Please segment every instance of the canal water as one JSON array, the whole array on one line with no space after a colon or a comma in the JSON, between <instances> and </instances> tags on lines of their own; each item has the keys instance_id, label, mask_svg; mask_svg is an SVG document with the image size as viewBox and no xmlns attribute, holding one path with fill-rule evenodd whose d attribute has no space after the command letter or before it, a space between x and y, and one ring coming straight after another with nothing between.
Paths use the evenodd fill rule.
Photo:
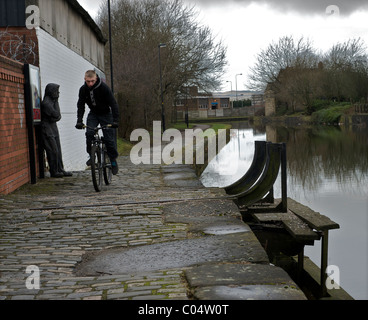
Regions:
<instances>
[{"instance_id":1,"label":"canal water","mask_svg":"<svg viewBox=\"0 0 368 320\"><path fill-rule=\"evenodd\" d=\"M302 127L253 126L248 123L234 123L230 142L208 166L201 176L202 183L208 187L226 187L239 179L247 170L252 163L254 151L254 141L286 142L287 146L287 185L288 196L335 221L340 225L340 229L329 231L329 265L338 266L340 284L355 300L368 300L368 129L325 126L308 128ZM320 267L320 241L316 241L314 246L307 246L305 253ZM280 175L274 186L275 198L281 198L281 181Z\"/></svg>"}]
</instances>

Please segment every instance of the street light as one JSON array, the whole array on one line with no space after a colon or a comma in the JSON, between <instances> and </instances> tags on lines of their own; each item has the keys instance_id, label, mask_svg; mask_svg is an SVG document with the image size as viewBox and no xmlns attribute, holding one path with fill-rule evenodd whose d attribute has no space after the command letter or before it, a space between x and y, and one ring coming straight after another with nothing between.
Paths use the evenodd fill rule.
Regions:
<instances>
[{"instance_id":1,"label":"street light","mask_svg":"<svg viewBox=\"0 0 368 320\"><path fill-rule=\"evenodd\" d=\"M109 36L110 56L110 64L111 84L111 90L114 95L114 81L113 62L112 43L112 37L111 18L111 5L110 0L108 0L108 18L109 32ZM115 148L117 148L117 139L118 129L114 129L114 140Z\"/></svg>"},{"instance_id":2,"label":"street light","mask_svg":"<svg viewBox=\"0 0 368 320\"><path fill-rule=\"evenodd\" d=\"M226 81L226 82L231 84L231 94L233 90L232 85L232 81Z\"/></svg>"},{"instance_id":3,"label":"street light","mask_svg":"<svg viewBox=\"0 0 368 320\"><path fill-rule=\"evenodd\" d=\"M166 46L166 44L162 43L158 46L159 55L159 59L160 77L161 97L161 103L162 121L162 128L164 133L166 131L165 118L164 98L163 92L162 77L161 56L161 48L167 47Z\"/></svg>"},{"instance_id":4,"label":"street light","mask_svg":"<svg viewBox=\"0 0 368 320\"><path fill-rule=\"evenodd\" d=\"M232 81L227 81L225 82L229 82L231 85L230 101L230 105L232 109L233 107L233 101L231 101L233 88L232 86Z\"/></svg>"},{"instance_id":5,"label":"street light","mask_svg":"<svg viewBox=\"0 0 368 320\"><path fill-rule=\"evenodd\" d=\"M111 7L110 0L108 0L108 16L109 32L109 36L110 54L110 62L111 80L111 89L114 94L114 83L113 76L114 78L113 71L113 66L112 49L112 39L111 22Z\"/></svg>"},{"instance_id":6,"label":"street light","mask_svg":"<svg viewBox=\"0 0 368 320\"><path fill-rule=\"evenodd\" d=\"M237 86L237 76L241 76L243 74L236 74L235 78L236 82L236 101L238 101L238 96L237 91L238 93Z\"/></svg>"}]
</instances>

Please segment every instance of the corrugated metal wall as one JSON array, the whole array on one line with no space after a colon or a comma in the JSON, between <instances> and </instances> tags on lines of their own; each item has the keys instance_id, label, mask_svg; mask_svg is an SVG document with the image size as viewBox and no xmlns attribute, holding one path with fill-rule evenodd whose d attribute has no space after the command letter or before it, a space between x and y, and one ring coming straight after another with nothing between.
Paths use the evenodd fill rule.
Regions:
<instances>
[{"instance_id":1,"label":"corrugated metal wall","mask_svg":"<svg viewBox=\"0 0 368 320\"><path fill-rule=\"evenodd\" d=\"M81 56L69 49L58 41L43 29L39 29L37 32L39 44L40 60L40 67L42 94L44 94L47 83L56 83L60 85L60 96L59 100L62 117L62 119L58 124L63 155L64 169L71 171L85 170L86 166L85 164L88 159L86 149L85 132L75 129L77 118L77 105L79 90L84 83L84 77L86 70L95 69L95 66ZM90 109L86 105L86 117Z\"/></svg>"},{"instance_id":2,"label":"corrugated metal wall","mask_svg":"<svg viewBox=\"0 0 368 320\"><path fill-rule=\"evenodd\" d=\"M0 0L0 26L4 27L9 26L25 26L25 0Z\"/></svg>"}]
</instances>

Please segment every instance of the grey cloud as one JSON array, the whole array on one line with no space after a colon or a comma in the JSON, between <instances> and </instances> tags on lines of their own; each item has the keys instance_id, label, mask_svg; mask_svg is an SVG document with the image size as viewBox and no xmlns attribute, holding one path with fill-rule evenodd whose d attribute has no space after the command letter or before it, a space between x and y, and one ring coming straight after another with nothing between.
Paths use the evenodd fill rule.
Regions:
<instances>
[{"instance_id":1,"label":"grey cloud","mask_svg":"<svg viewBox=\"0 0 368 320\"><path fill-rule=\"evenodd\" d=\"M305 0L225 0L227 4L232 2L236 4L248 5L252 3L267 4L275 9L283 12L287 11L309 14L319 14L326 15L326 9L329 8L327 11L333 15L332 9L336 8L335 15L338 11L340 15L348 15L356 11L368 9L368 0L311 0L313 1ZM199 5L203 5L207 6L224 4L224 0L187 0L190 2Z\"/></svg>"}]
</instances>

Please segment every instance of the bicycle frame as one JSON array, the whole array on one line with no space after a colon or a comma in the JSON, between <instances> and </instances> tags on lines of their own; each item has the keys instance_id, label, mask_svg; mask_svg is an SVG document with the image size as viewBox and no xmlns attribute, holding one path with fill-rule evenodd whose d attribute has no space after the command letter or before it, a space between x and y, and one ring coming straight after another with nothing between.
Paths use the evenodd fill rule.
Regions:
<instances>
[{"instance_id":1,"label":"bicycle frame","mask_svg":"<svg viewBox=\"0 0 368 320\"><path fill-rule=\"evenodd\" d=\"M111 128L111 124L107 126L93 128L86 126L84 128L88 128L94 131L94 137L92 141L91 152L91 165L92 181L96 192L100 192L102 188L102 176L106 185L111 184L112 176L112 170L109 157L108 157L106 148L103 137L99 136L99 131L107 128Z\"/></svg>"}]
</instances>

